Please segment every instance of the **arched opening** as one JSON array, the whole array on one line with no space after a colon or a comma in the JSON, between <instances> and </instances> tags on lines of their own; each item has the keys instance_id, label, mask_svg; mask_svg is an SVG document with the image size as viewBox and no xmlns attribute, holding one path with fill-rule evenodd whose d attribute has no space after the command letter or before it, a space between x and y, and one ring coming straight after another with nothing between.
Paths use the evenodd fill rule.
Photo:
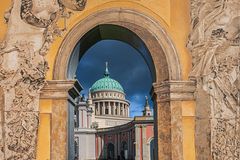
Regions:
<instances>
[{"instance_id":1,"label":"arched opening","mask_svg":"<svg viewBox=\"0 0 240 160\"><path fill-rule=\"evenodd\" d=\"M59 49L55 62L53 74L53 80L62 80L70 78L73 78L77 65L79 59L87 49L100 40L105 39L114 39L122 41L127 43L138 50L146 61L152 74L153 82L160 82L166 80L181 80L182 78L181 68L178 56L175 47L167 33L156 21L148 17L137 12L132 10L115 8L96 13L89 16L80 22L68 33ZM89 42L84 45L80 53L74 54L74 50L78 47L77 45L79 41L84 38L90 40ZM87 36L93 34L85 34L89 32L96 33L96 35L92 37ZM128 32L129 36L124 36L116 32L124 33ZM63 66L58 67L59 63ZM139 40L135 41L136 37Z\"/></svg>"},{"instance_id":2,"label":"arched opening","mask_svg":"<svg viewBox=\"0 0 240 160\"><path fill-rule=\"evenodd\" d=\"M115 159L114 154L115 156L114 151L115 153L114 149L114 145L112 143L108 143L107 148L107 158L110 159L114 159L114 157Z\"/></svg>"},{"instance_id":3,"label":"arched opening","mask_svg":"<svg viewBox=\"0 0 240 160\"><path fill-rule=\"evenodd\" d=\"M95 27L86 33L79 41L75 47L74 50L71 55L67 72L67 78L69 79L73 79L76 73L77 67L79 61L89 48L96 44L98 42L104 40L116 40L124 42L128 44L137 50L141 55L145 61L150 70L153 81L154 83L156 80L156 73L153 61L148 49L142 40L133 32L125 27L117 25L111 24L102 24Z\"/></svg>"},{"instance_id":4,"label":"arched opening","mask_svg":"<svg viewBox=\"0 0 240 160\"><path fill-rule=\"evenodd\" d=\"M98 41L106 39L116 39L127 43L139 51L148 66L152 76L153 81L152 96L154 103L155 136L158 141L155 141L156 150L156 154L160 155L167 158L171 157L172 153L176 153L176 156L182 157L182 136L178 129L171 126L174 123L180 123L180 112L175 112L171 115L171 105L170 100L170 83L167 82L172 80L177 81L182 79L179 59L173 44L166 31L153 19L132 10L122 9L117 8L115 9L111 9L96 13L87 17L81 21L68 33L59 49L57 57L55 61L53 76L53 80L62 80L73 79L76 70L77 64L83 55L85 51ZM172 141L179 142L179 145L172 146ZM176 152L171 150L180 150L180 152ZM167 150L161 148L167 146ZM160 96L163 91L165 93ZM173 104L178 106L178 103ZM175 121L172 123L172 118ZM160 143L165 144L160 146Z\"/></svg>"},{"instance_id":5,"label":"arched opening","mask_svg":"<svg viewBox=\"0 0 240 160\"><path fill-rule=\"evenodd\" d=\"M154 143L154 139L153 137L150 141L149 145L150 149L150 160L154 160L155 158L155 152Z\"/></svg>"},{"instance_id":6,"label":"arched opening","mask_svg":"<svg viewBox=\"0 0 240 160\"><path fill-rule=\"evenodd\" d=\"M121 145L121 157L124 159L128 159L128 147L127 142L123 141Z\"/></svg>"}]
</instances>

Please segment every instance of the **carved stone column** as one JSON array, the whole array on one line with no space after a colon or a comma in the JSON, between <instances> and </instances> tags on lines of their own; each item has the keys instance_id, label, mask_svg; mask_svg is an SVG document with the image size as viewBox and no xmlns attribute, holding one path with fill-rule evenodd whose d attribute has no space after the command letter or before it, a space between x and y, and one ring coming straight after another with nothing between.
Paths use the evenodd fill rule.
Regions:
<instances>
[{"instance_id":1,"label":"carved stone column","mask_svg":"<svg viewBox=\"0 0 240 160\"><path fill-rule=\"evenodd\" d=\"M155 106L154 109L155 129L154 133L155 139L155 147L157 152L156 154L158 159L179 160L183 160L183 148L182 125L182 101L189 100L194 100L195 83L191 81L167 81L159 84L154 84L153 87L152 93Z\"/></svg>"},{"instance_id":2,"label":"carved stone column","mask_svg":"<svg viewBox=\"0 0 240 160\"><path fill-rule=\"evenodd\" d=\"M51 160L68 159L67 154L68 156L68 143L67 145L68 139L68 110L69 104L68 100L70 96L74 99L76 97L80 95L79 92L81 89L81 87L77 81L73 80L54 80L50 81L47 81L47 83L41 91L41 95L40 98L43 99L51 99L52 101L52 109L51 130Z\"/></svg>"}]
</instances>

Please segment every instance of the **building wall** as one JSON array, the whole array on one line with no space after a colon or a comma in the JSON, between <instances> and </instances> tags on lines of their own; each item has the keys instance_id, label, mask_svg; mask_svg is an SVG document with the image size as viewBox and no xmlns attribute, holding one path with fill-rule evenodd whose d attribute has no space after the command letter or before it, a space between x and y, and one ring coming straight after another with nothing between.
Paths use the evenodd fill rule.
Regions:
<instances>
[{"instance_id":1,"label":"building wall","mask_svg":"<svg viewBox=\"0 0 240 160\"><path fill-rule=\"evenodd\" d=\"M91 120L93 112L91 107L89 106L88 101L85 100L80 98L80 100L75 108L75 117L76 115L75 122L74 131L70 134L74 134L74 140L76 141L71 144L76 146L71 151L69 147L69 152L73 152L74 154L74 158L68 158L71 159L77 158L79 160L84 160L88 159L91 160L95 159L95 135L96 131L93 127L92 129L92 122ZM73 119L73 115L71 118Z\"/></svg>"},{"instance_id":2,"label":"building wall","mask_svg":"<svg viewBox=\"0 0 240 160\"><path fill-rule=\"evenodd\" d=\"M84 160L89 159L87 160L92 160L96 159L95 156L96 151L95 150L95 132L93 130L89 130L85 129L87 130L78 130L82 132L75 132L76 134L76 136L75 136L78 140L80 142L79 147L79 152L78 150L79 156L79 160Z\"/></svg>"},{"instance_id":3,"label":"building wall","mask_svg":"<svg viewBox=\"0 0 240 160\"><path fill-rule=\"evenodd\" d=\"M96 137L96 158L102 159L107 158L108 158L108 145L113 143L114 147L114 158L118 158L119 155L120 157L124 155L126 159L137 159L150 160L150 140L153 139L154 134L153 129L153 121L149 121L143 120L140 121L134 120L129 123L123 125L105 129L101 129L97 130ZM123 148L123 144L126 144L127 148Z\"/></svg>"},{"instance_id":4,"label":"building wall","mask_svg":"<svg viewBox=\"0 0 240 160\"><path fill-rule=\"evenodd\" d=\"M95 121L98 122L99 126L99 128L103 128L112 127L117 125L121 125L129 122L133 119L129 117L115 117L99 116L95 116Z\"/></svg>"}]
</instances>

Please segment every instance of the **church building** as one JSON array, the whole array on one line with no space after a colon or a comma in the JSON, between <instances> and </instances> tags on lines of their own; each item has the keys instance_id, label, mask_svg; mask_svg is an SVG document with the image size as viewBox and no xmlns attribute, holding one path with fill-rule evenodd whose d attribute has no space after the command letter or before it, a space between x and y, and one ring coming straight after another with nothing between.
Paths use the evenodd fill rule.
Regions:
<instances>
[{"instance_id":1,"label":"church building","mask_svg":"<svg viewBox=\"0 0 240 160\"><path fill-rule=\"evenodd\" d=\"M129 117L130 102L126 100L124 90L120 83L110 77L107 62L104 77L96 81L89 90L90 91L87 100L83 97L79 98L74 113L74 120L75 124L74 135L75 142L74 147L74 152L72 149L72 156L74 153L74 159L78 160L91 159L144 159L148 160L153 159L154 143L153 121L152 112L149 105L147 96L142 116L137 116L133 118ZM130 107L136 107L135 105Z\"/></svg>"},{"instance_id":2,"label":"church building","mask_svg":"<svg viewBox=\"0 0 240 160\"><path fill-rule=\"evenodd\" d=\"M97 122L98 126L98 128L103 128L110 127L127 123L131 121L133 119L129 117L129 109L130 105L129 101L125 99L125 95L124 90L120 83L117 81L111 78L110 75L107 62L106 63L106 68L105 70L104 77L98 80L94 83L90 89L90 93L88 98L90 103L89 104L91 108L93 108L94 114L93 112L94 117L93 121Z\"/></svg>"}]
</instances>

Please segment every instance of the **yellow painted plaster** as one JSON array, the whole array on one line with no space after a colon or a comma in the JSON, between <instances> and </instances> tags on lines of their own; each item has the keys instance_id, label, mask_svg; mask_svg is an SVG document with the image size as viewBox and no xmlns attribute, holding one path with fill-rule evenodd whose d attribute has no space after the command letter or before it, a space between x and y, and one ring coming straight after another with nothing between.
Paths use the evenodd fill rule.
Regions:
<instances>
[{"instance_id":1,"label":"yellow painted plaster","mask_svg":"<svg viewBox=\"0 0 240 160\"><path fill-rule=\"evenodd\" d=\"M37 152L37 160L50 160L50 156L51 148L50 150L51 142L50 144L51 136L50 138L51 126L51 114L40 113L40 123L38 131L38 135Z\"/></svg>"},{"instance_id":2,"label":"yellow painted plaster","mask_svg":"<svg viewBox=\"0 0 240 160\"><path fill-rule=\"evenodd\" d=\"M182 71L183 79L186 80L188 79L188 76L191 69L191 57L189 52L187 48L186 47L188 37L190 29L190 2L187 0L171 0L171 23L169 29L170 29L169 32L172 37L174 44L179 54L180 62L182 67Z\"/></svg>"},{"instance_id":3,"label":"yellow painted plaster","mask_svg":"<svg viewBox=\"0 0 240 160\"><path fill-rule=\"evenodd\" d=\"M40 99L40 113L52 113L52 100L47 100L43 99L45 100Z\"/></svg>"},{"instance_id":4,"label":"yellow painted plaster","mask_svg":"<svg viewBox=\"0 0 240 160\"><path fill-rule=\"evenodd\" d=\"M182 117L183 135L183 150L184 160L195 160L195 109L196 103L193 101L183 101L182 104Z\"/></svg>"},{"instance_id":5,"label":"yellow painted plaster","mask_svg":"<svg viewBox=\"0 0 240 160\"><path fill-rule=\"evenodd\" d=\"M7 24L5 22L4 16L6 11L9 9L12 3L11 0L4 0L4 2L1 2L0 9L0 40L1 42L4 38L7 30Z\"/></svg>"},{"instance_id":6,"label":"yellow painted plaster","mask_svg":"<svg viewBox=\"0 0 240 160\"><path fill-rule=\"evenodd\" d=\"M185 117L186 116L190 116L194 117L195 115L195 105L196 105L195 101L183 101L182 104L182 116Z\"/></svg>"},{"instance_id":7,"label":"yellow painted plaster","mask_svg":"<svg viewBox=\"0 0 240 160\"><path fill-rule=\"evenodd\" d=\"M195 125L195 121L194 117L183 117L182 121L183 123L183 154L184 160L195 160L195 142L194 144L195 139L194 135Z\"/></svg>"},{"instance_id":8,"label":"yellow painted plaster","mask_svg":"<svg viewBox=\"0 0 240 160\"><path fill-rule=\"evenodd\" d=\"M122 8L133 9L158 20L165 29L168 30L168 26L170 23L170 2L168 1L163 0L159 1L156 1L156 3L151 3L144 1L137 1L139 0L131 1L126 0L116 1L103 0L101 1L93 1L89 1L89 2L83 12L73 12L73 15L67 21L67 30L63 36L61 37L56 38L48 54L47 53L47 58L49 65L50 69L47 75L47 79L51 81L53 73L53 68L56 55L61 44L64 38L69 31L80 21L86 17L90 15L99 11L104 10L111 8ZM159 5L160 2L161 4L157 10L152 11L149 7L149 3L151 5L150 6L154 6ZM63 23L59 25L63 26Z\"/></svg>"},{"instance_id":9,"label":"yellow painted plaster","mask_svg":"<svg viewBox=\"0 0 240 160\"><path fill-rule=\"evenodd\" d=\"M51 142L50 144L51 138L51 122L52 104L52 100L40 100L40 123L38 133L37 151L37 160L50 160L50 154L51 148L50 150Z\"/></svg>"}]
</instances>

